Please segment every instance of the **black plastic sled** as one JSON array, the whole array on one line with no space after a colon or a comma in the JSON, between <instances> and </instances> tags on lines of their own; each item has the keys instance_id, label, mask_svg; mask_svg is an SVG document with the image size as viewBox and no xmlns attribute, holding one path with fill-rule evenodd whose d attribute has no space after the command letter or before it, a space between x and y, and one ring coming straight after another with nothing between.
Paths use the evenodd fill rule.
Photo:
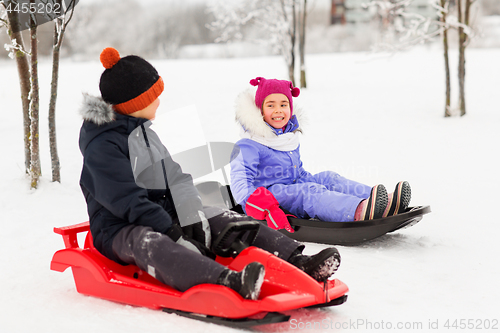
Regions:
<instances>
[{"instance_id":1,"label":"black plastic sled","mask_svg":"<svg viewBox=\"0 0 500 333\"><path fill-rule=\"evenodd\" d=\"M295 231L294 233L290 233L284 230L279 231L294 239L303 242L308 242L321 243L335 245L354 245L368 241L389 233L412 226L419 222L423 217L423 215L431 212L430 206L416 206L414 207L408 207L404 213L384 218L366 221L348 222L331 222L312 219L289 218L289 222ZM204 205L223 207L243 214L241 206L236 204L232 196L228 185L223 185L215 181L207 181L196 185Z\"/></svg>"}]
</instances>

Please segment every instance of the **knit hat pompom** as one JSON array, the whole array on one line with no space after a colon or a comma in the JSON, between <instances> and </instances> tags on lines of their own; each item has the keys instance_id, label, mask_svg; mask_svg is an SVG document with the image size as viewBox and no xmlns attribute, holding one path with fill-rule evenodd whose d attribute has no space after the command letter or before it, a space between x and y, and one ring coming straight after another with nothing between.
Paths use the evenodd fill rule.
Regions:
<instances>
[{"instance_id":1,"label":"knit hat pompom","mask_svg":"<svg viewBox=\"0 0 500 333\"><path fill-rule=\"evenodd\" d=\"M253 86L255 86L259 85L259 84L262 78L263 79L262 77L257 77L257 78L250 80L250 84Z\"/></svg>"},{"instance_id":2,"label":"knit hat pompom","mask_svg":"<svg viewBox=\"0 0 500 333\"><path fill-rule=\"evenodd\" d=\"M300 93L300 89L298 87L294 87L291 81L284 80L270 79L266 79L262 77L257 77L249 81L252 86L258 86L255 97L255 103L258 108L262 110L262 106L267 96L278 93L284 95L288 98L290 105L290 111L293 112L293 104L292 97L298 97Z\"/></svg>"},{"instance_id":3,"label":"knit hat pompom","mask_svg":"<svg viewBox=\"0 0 500 333\"><path fill-rule=\"evenodd\" d=\"M100 60L103 65L106 69L110 69L120 60L120 56L119 52L115 49L111 47L107 47L101 52L100 56Z\"/></svg>"}]
</instances>

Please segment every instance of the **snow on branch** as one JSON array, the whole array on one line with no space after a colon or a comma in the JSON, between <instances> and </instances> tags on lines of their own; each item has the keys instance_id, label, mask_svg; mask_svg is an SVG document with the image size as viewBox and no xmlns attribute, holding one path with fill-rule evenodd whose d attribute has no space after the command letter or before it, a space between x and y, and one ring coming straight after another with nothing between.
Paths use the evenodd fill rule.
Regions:
<instances>
[{"instance_id":1,"label":"snow on branch","mask_svg":"<svg viewBox=\"0 0 500 333\"><path fill-rule=\"evenodd\" d=\"M17 52L21 52L27 55L30 55L30 53L25 50L21 44L18 44L16 39L11 40L11 44L4 44L4 48L7 50L9 58L14 59L15 59L15 55Z\"/></svg>"},{"instance_id":2,"label":"snow on branch","mask_svg":"<svg viewBox=\"0 0 500 333\"><path fill-rule=\"evenodd\" d=\"M56 41L53 47L60 47L62 43L63 37L67 26L73 17L74 12L76 4L76 0L71 0L68 5L65 1L61 1L62 5L62 10L60 16L54 20L55 24ZM70 12L69 16L67 15L69 10Z\"/></svg>"},{"instance_id":3,"label":"snow on branch","mask_svg":"<svg viewBox=\"0 0 500 333\"><path fill-rule=\"evenodd\" d=\"M207 25L207 28L213 31L220 31L220 36L214 41L219 42L226 42L233 39L236 40L240 40L244 37L241 31L242 27L255 18L258 13L257 11L247 11L242 1L232 1L230 2L222 0L218 0L216 1L211 1L207 6L207 12L212 14L215 19L211 24Z\"/></svg>"},{"instance_id":4,"label":"snow on branch","mask_svg":"<svg viewBox=\"0 0 500 333\"><path fill-rule=\"evenodd\" d=\"M291 47L290 35L293 22L289 20L292 16L292 5L297 0L236 0L232 1L222 0L211 0L207 6L207 11L213 15L215 20L206 27L213 31L217 31L220 35L215 41L220 42L238 41L243 39L243 32L245 27L252 25L264 32L264 36L260 37L252 33L252 37L246 36L256 42L262 44L266 44L272 47L274 52L282 54L287 58L288 51Z\"/></svg>"},{"instance_id":5,"label":"snow on branch","mask_svg":"<svg viewBox=\"0 0 500 333\"><path fill-rule=\"evenodd\" d=\"M375 48L379 50L387 50L394 51L406 49L412 46L424 43L433 39L442 34L445 30L452 29L458 30L460 27L470 40L475 36L474 29L469 25L464 24L460 22L457 16L450 13L449 6L449 1L445 1L443 7L440 0L428 0L429 4L434 10L434 15L426 16L411 10L411 6L414 0L373 0L368 3L363 4L363 8L372 8L386 23L389 27L385 33L394 35L396 41L392 43L379 43Z\"/></svg>"},{"instance_id":6,"label":"snow on branch","mask_svg":"<svg viewBox=\"0 0 500 333\"><path fill-rule=\"evenodd\" d=\"M6 9L5 11L5 6L4 2L1 2L0 11L0 28L4 27L8 28L7 13Z\"/></svg>"}]
</instances>

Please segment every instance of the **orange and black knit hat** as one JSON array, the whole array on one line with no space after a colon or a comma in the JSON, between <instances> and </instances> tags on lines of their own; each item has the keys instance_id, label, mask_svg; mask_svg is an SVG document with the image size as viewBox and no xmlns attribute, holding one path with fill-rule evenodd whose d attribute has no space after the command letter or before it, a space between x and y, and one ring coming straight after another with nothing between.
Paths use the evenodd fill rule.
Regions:
<instances>
[{"instance_id":1,"label":"orange and black knit hat","mask_svg":"<svg viewBox=\"0 0 500 333\"><path fill-rule=\"evenodd\" d=\"M129 114L143 109L148 106L160 96L164 89L164 84L162 79L154 67L148 62L142 58L137 56L131 55L121 58L117 50L113 48L108 47L101 52L100 61L106 69L101 76L99 86L103 100L113 105L115 111L121 114Z\"/></svg>"}]
</instances>

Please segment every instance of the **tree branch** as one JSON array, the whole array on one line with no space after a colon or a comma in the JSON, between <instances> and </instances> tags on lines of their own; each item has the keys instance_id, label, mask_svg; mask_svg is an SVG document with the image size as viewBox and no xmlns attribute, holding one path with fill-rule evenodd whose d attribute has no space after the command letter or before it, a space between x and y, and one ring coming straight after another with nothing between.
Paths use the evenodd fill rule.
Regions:
<instances>
[{"instance_id":1,"label":"tree branch","mask_svg":"<svg viewBox=\"0 0 500 333\"><path fill-rule=\"evenodd\" d=\"M72 0L69 5L70 8L71 6L71 13L69 19L65 21L64 28L64 30L69 23L73 17L74 12L76 4L75 5L76 0Z\"/></svg>"}]
</instances>

